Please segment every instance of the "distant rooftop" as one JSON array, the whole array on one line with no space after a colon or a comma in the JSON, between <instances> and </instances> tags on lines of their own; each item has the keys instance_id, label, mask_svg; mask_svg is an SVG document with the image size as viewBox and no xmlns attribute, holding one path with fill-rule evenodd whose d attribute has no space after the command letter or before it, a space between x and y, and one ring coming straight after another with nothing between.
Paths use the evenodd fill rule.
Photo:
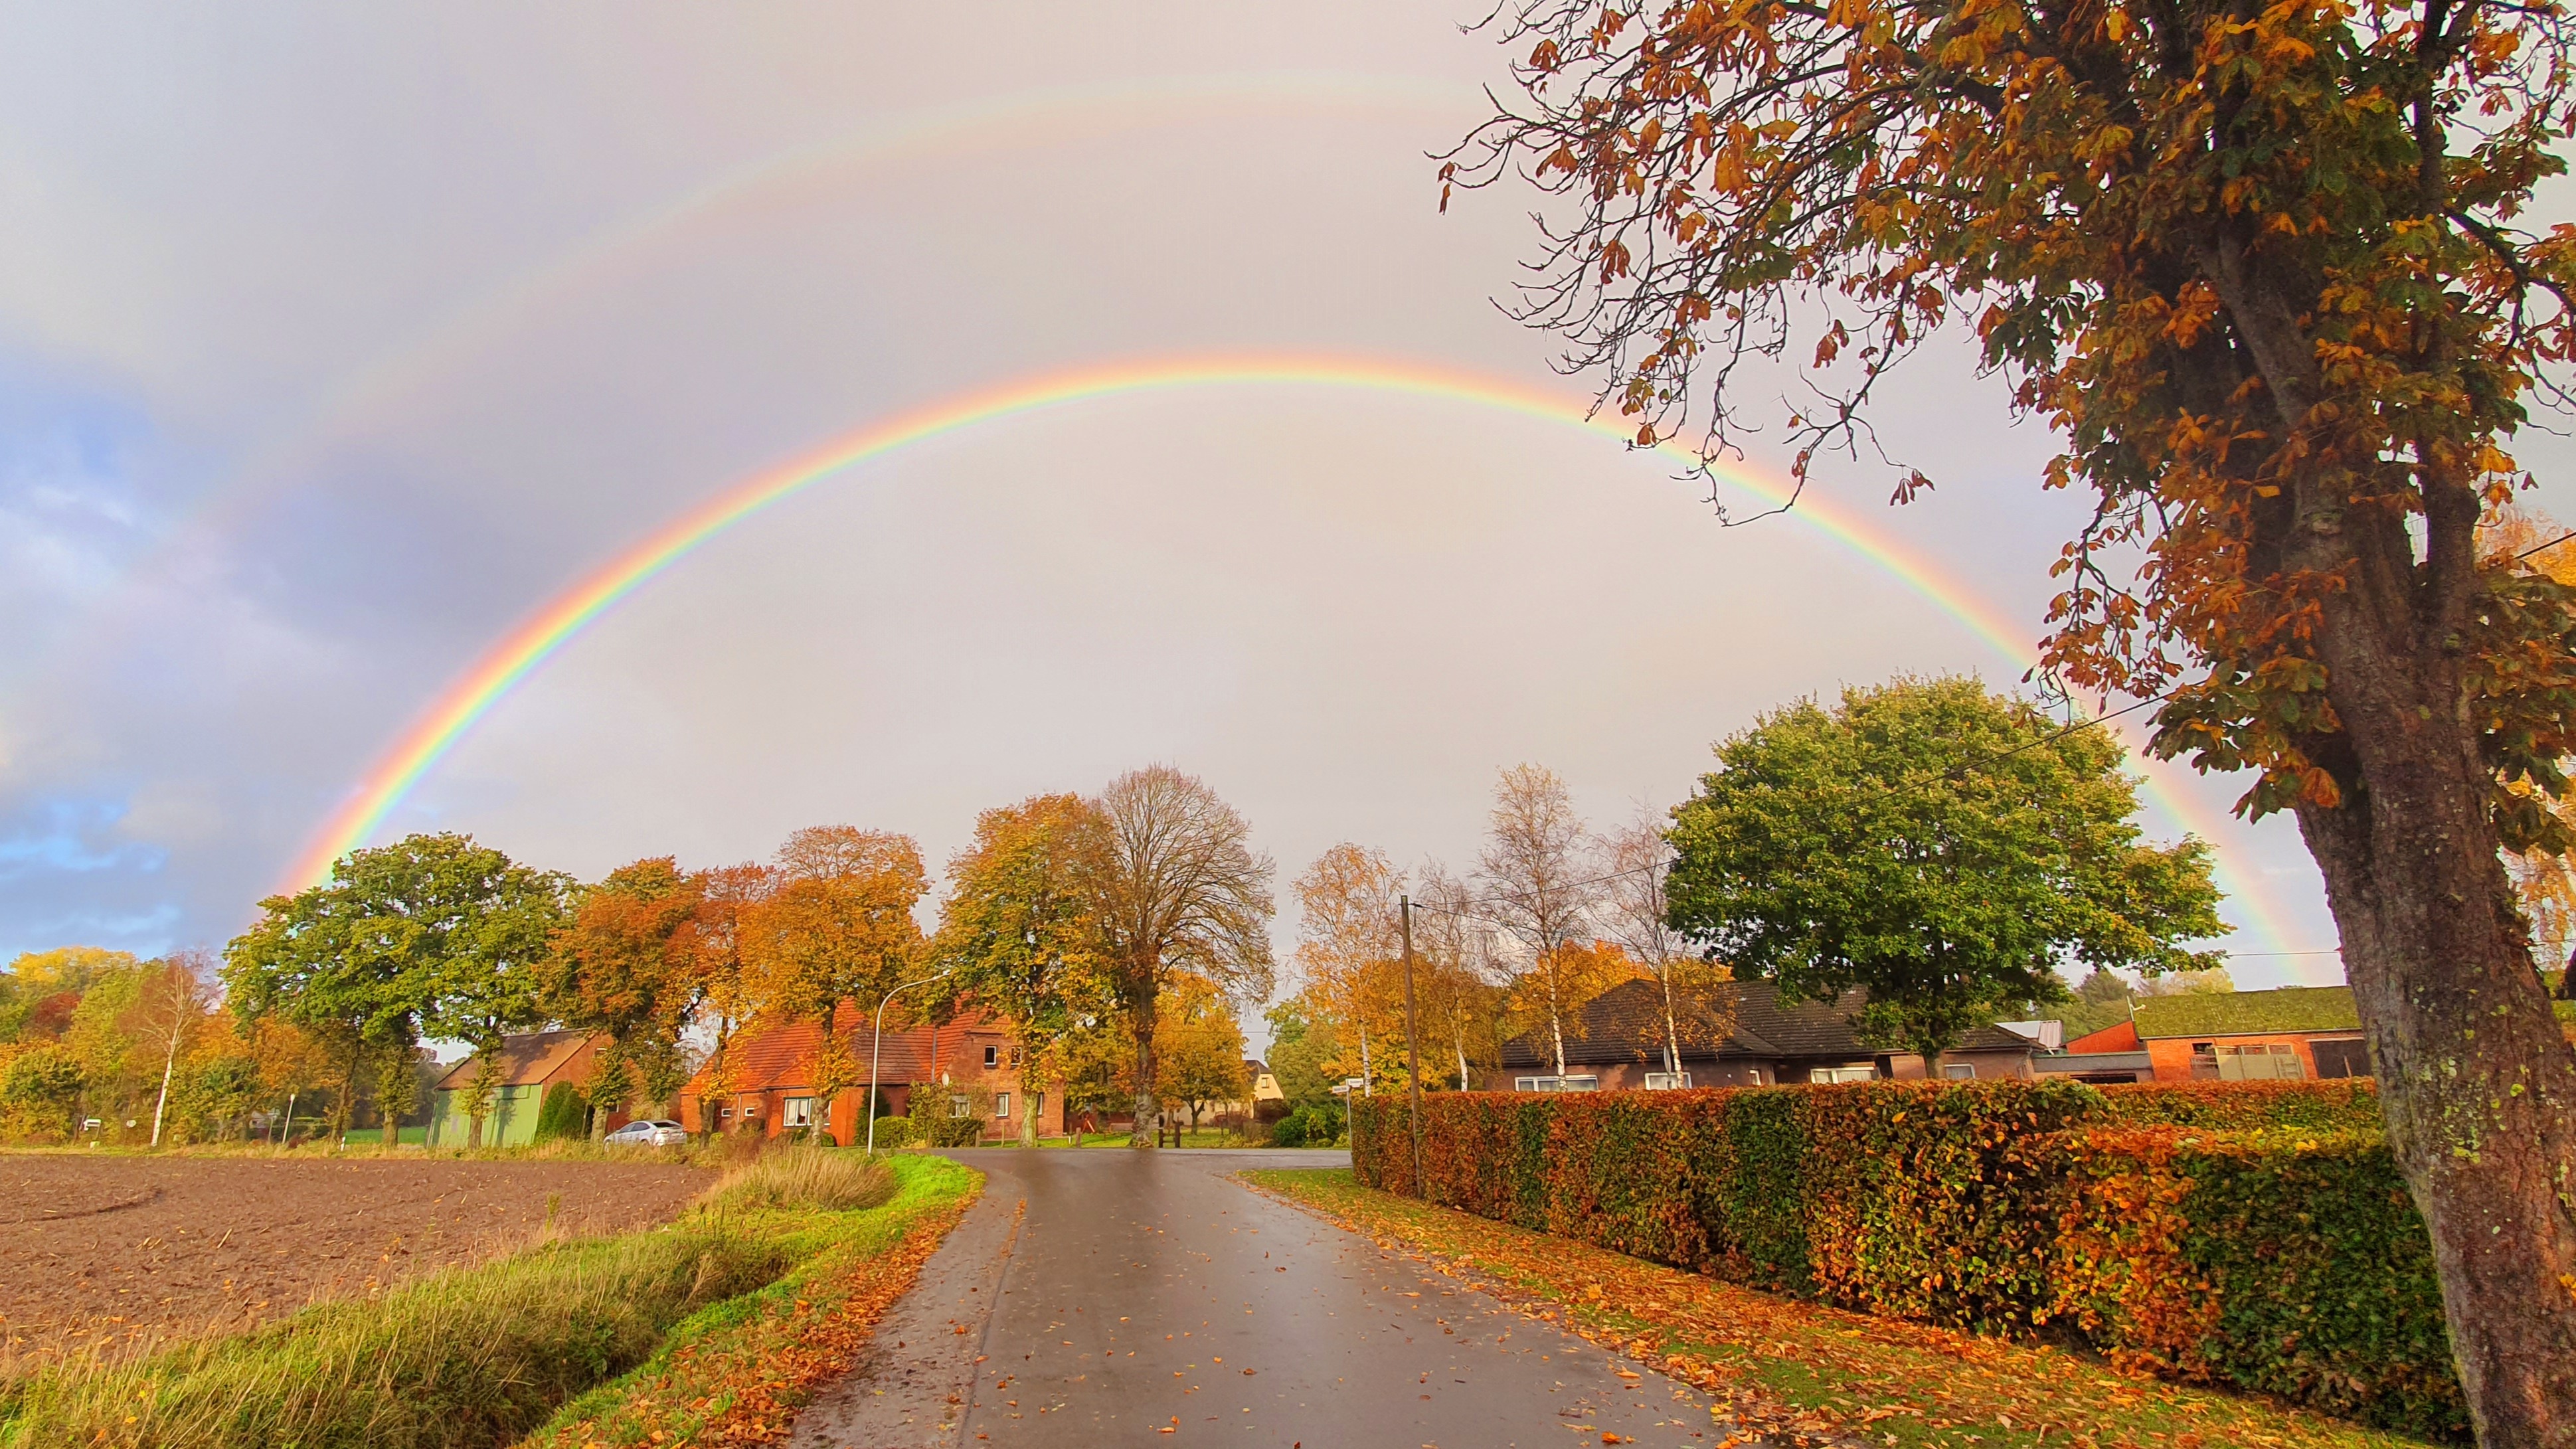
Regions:
<instances>
[{"instance_id":1,"label":"distant rooftop","mask_svg":"<svg viewBox=\"0 0 2576 1449\"><path fill-rule=\"evenodd\" d=\"M2266 991L2196 994L2141 998L2134 1003L2134 1018L2138 1034L2145 1039L2202 1038L2223 1036L2359 1030L2360 1020L2348 986L2280 988Z\"/></svg>"}]
</instances>

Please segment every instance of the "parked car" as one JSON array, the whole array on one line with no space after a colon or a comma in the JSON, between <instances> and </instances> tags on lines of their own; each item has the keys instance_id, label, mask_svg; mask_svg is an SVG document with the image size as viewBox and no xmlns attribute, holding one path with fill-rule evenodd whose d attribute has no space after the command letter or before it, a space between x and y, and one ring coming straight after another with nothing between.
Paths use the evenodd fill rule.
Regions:
<instances>
[{"instance_id":1,"label":"parked car","mask_svg":"<svg viewBox=\"0 0 2576 1449\"><path fill-rule=\"evenodd\" d=\"M687 1135L679 1122L667 1120L636 1120L608 1133L604 1140L608 1145L637 1145L657 1147L686 1145Z\"/></svg>"}]
</instances>

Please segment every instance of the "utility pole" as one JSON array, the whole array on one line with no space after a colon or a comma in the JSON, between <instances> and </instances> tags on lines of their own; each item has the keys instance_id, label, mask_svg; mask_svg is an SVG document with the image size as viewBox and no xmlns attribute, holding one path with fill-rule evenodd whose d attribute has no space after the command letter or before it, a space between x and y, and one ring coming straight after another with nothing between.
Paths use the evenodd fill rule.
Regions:
<instances>
[{"instance_id":1,"label":"utility pole","mask_svg":"<svg viewBox=\"0 0 2576 1449\"><path fill-rule=\"evenodd\" d=\"M1400 895L1400 909L1407 1058L1412 1144L1413 1184L1416 1196L1428 1200L1422 1174L1423 1129L1421 1119L1421 1084L1416 1045L1416 1024L1413 951L1409 895Z\"/></svg>"}]
</instances>

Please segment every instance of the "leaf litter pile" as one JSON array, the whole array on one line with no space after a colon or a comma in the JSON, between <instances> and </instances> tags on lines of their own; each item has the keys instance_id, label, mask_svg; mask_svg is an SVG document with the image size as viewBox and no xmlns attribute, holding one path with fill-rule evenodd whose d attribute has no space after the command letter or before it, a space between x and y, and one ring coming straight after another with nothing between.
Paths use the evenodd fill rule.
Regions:
<instances>
[{"instance_id":1,"label":"leaf litter pile","mask_svg":"<svg viewBox=\"0 0 2576 1449\"><path fill-rule=\"evenodd\" d=\"M1714 1396L1740 1432L1738 1443L1899 1446L2093 1446L2102 1449L2220 1449L2227 1445L2372 1449L2418 1443L2262 1400L2210 1392L2123 1374L2089 1358L1777 1297L1560 1238L1360 1187L1347 1169L1245 1172L1252 1186L1331 1218L1388 1249L1410 1253L1442 1272Z\"/></svg>"}]
</instances>

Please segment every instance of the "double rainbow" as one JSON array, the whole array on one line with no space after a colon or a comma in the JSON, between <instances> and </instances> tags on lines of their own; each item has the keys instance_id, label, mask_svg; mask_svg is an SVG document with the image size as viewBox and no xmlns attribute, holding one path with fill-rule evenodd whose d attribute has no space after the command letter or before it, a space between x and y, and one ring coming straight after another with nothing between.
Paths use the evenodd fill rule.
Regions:
<instances>
[{"instance_id":1,"label":"double rainbow","mask_svg":"<svg viewBox=\"0 0 2576 1449\"><path fill-rule=\"evenodd\" d=\"M526 617L489 648L411 723L298 855L283 886L288 892L329 880L335 861L373 836L404 798L503 697L607 610L715 536L825 479L938 438L994 421L1111 397L1216 388L1291 387L1356 390L1474 406L1627 438L1626 428L1586 415L1564 399L1497 379L1425 363L1296 354L1234 354L1175 357L1071 369L944 399L862 428L802 457L742 480L680 515ZM2035 661L2033 650L1968 590L1818 498L1809 495L1791 514L1922 596L2022 669ZM2276 950L2283 939L2271 903L2221 862L2233 894ZM2194 807L2148 768L2144 789L2176 819L2205 838L2217 838ZM1716 472L1728 483L1775 504L1788 502L1787 486L1748 468L1722 465ZM1696 454L1664 444L1663 451L1696 466Z\"/></svg>"}]
</instances>

